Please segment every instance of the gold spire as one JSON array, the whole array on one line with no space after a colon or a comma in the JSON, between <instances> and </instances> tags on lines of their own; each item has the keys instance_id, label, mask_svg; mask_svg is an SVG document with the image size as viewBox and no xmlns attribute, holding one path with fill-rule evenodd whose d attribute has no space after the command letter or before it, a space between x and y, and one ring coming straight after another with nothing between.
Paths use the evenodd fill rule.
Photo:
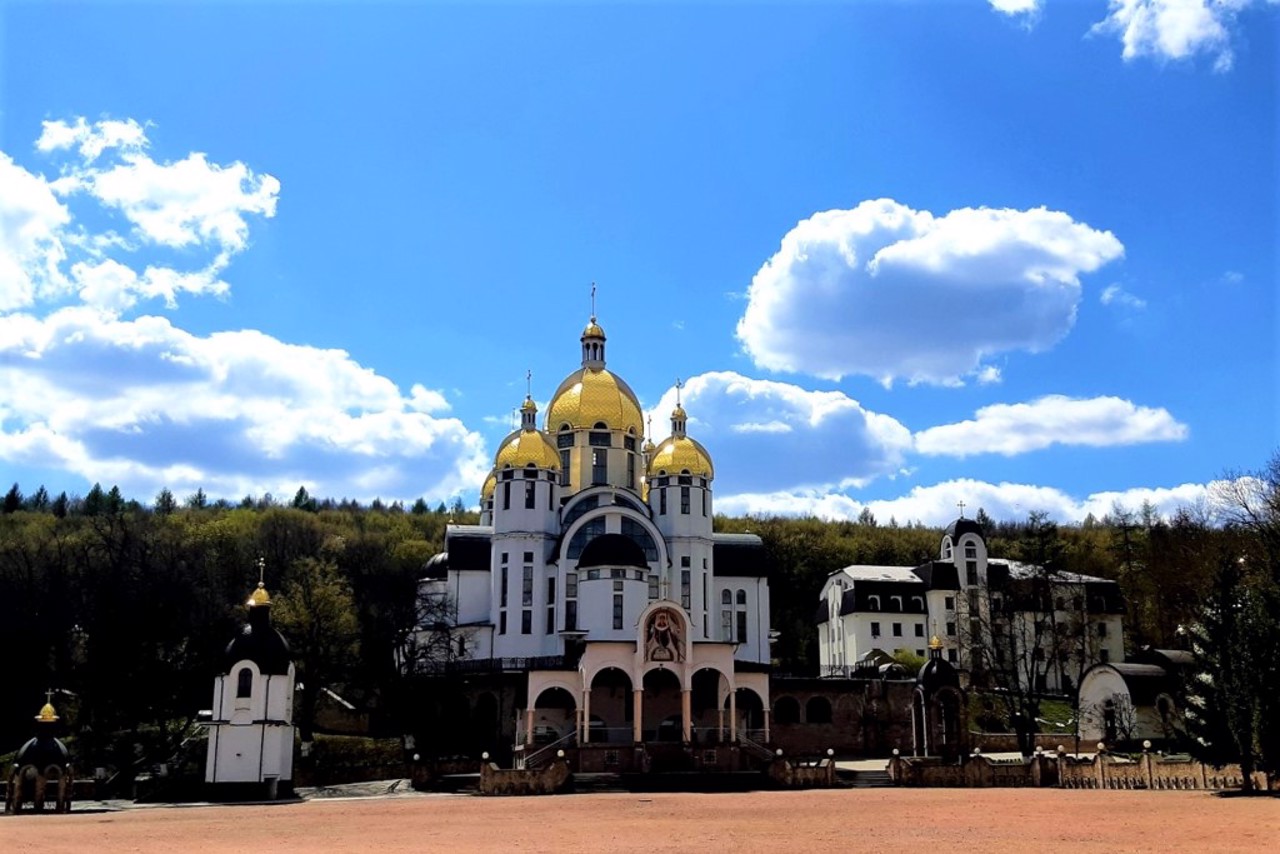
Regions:
<instances>
[{"instance_id":1,"label":"gold spire","mask_svg":"<svg viewBox=\"0 0 1280 854\"><path fill-rule=\"evenodd\" d=\"M46 691L46 702L40 710L35 720L44 723L50 723L55 722L59 719L51 702L52 690Z\"/></svg>"},{"instance_id":2,"label":"gold spire","mask_svg":"<svg viewBox=\"0 0 1280 854\"><path fill-rule=\"evenodd\" d=\"M249 607L269 606L271 602L270 597L265 588L264 580L265 568L265 560L260 556L257 561L259 572L259 581L256 588L251 594L246 604Z\"/></svg>"}]
</instances>

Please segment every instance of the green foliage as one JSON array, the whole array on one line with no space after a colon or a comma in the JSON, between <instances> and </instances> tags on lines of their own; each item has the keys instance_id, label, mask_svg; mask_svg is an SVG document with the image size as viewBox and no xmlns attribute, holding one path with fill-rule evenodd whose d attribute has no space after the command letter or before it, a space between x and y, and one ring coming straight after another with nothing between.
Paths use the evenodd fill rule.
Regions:
<instances>
[{"instance_id":1,"label":"green foliage","mask_svg":"<svg viewBox=\"0 0 1280 854\"><path fill-rule=\"evenodd\" d=\"M894 661L903 666L911 676L915 676L924 665L927 660L922 656L916 655L913 650L905 648L899 648L894 651L893 656Z\"/></svg>"}]
</instances>

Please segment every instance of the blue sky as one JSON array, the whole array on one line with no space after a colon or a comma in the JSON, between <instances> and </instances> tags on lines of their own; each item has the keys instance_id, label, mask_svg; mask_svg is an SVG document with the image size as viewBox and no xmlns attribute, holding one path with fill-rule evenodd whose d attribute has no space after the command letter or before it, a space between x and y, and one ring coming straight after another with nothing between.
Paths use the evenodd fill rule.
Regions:
<instances>
[{"instance_id":1,"label":"blue sky","mask_svg":"<svg viewBox=\"0 0 1280 854\"><path fill-rule=\"evenodd\" d=\"M146 500L161 488L231 497L296 491L336 497L473 501L531 374L540 405L576 365L594 280L612 368L633 386L663 439L679 376L693 433L714 455L718 510L855 515L944 523L960 500L1003 518L1043 509L1064 522L1149 499L1163 510L1206 499L1223 473L1261 466L1277 442L1277 4L1263 0L883 2L851 4L239 4L8 3L0 8L0 462L6 482L83 494L96 481Z\"/></svg>"}]
</instances>

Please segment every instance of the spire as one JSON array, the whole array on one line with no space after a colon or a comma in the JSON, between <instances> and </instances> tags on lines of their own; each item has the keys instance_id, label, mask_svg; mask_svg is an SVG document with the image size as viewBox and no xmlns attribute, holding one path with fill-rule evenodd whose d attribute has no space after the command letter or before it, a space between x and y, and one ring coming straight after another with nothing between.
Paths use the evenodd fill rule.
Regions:
<instances>
[{"instance_id":1,"label":"spire","mask_svg":"<svg viewBox=\"0 0 1280 854\"><path fill-rule=\"evenodd\" d=\"M682 381L677 377L675 385L677 400L676 406L672 412L671 417L671 433L673 437L680 438L685 436L686 430L687 415L681 403L681 397Z\"/></svg>"},{"instance_id":2,"label":"spire","mask_svg":"<svg viewBox=\"0 0 1280 854\"><path fill-rule=\"evenodd\" d=\"M537 407L532 398L531 391L531 371L526 371L527 391L526 397L520 409L521 417L521 429L525 431L537 430L536 423Z\"/></svg>"},{"instance_id":3,"label":"spire","mask_svg":"<svg viewBox=\"0 0 1280 854\"><path fill-rule=\"evenodd\" d=\"M962 499L957 505L959 509L959 518L964 519L964 511L966 504Z\"/></svg>"},{"instance_id":4,"label":"spire","mask_svg":"<svg viewBox=\"0 0 1280 854\"><path fill-rule=\"evenodd\" d=\"M605 343L606 337L603 330L597 323L595 303L596 291L596 285L592 281L591 292L591 313L589 322L584 329L581 337L582 349L582 367L597 371L603 369L605 365Z\"/></svg>"},{"instance_id":5,"label":"spire","mask_svg":"<svg viewBox=\"0 0 1280 854\"><path fill-rule=\"evenodd\" d=\"M246 604L251 609L270 605L271 601L268 593L265 588L264 578L265 572L265 562L264 558L260 556L257 562L259 573L259 580L256 588L251 594Z\"/></svg>"}]
</instances>

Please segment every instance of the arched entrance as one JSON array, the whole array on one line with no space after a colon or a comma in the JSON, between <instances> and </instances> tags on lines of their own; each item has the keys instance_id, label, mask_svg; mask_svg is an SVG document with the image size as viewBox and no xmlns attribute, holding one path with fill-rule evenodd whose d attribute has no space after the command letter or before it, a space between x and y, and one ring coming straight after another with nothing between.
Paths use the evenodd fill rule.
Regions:
<instances>
[{"instance_id":1,"label":"arched entrance","mask_svg":"<svg viewBox=\"0 0 1280 854\"><path fill-rule=\"evenodd\" d=\"M761 697L753 690L749 688L738 688L733 696L736 704L737 723L736 728L738 733L754 740L765 741L764 728L764 706ZM726 703L726 710L730 706Z\"/></svg>"},{"instance_id":2,"label":"arched entrance","mask_svg":"<svg viewBox=\"0 0 1280 854\"><path fill-rule=\"evenodd\" d=\"M692 740L697 743L710 744L719 743L725 739L726 717L721 708L719 698L728 694L728 680L720 671L713 668L702 668L693 674L691 688Z\"/></svg>"},{"instance_id":3,"label":"arched entrance","mask_svg":"<svg viewBox=\"0 0 1280 854\"><path fill-rule=\"evenodd\" d=\"M644 741L681 741L683 737L682 726L682 692L678 677L673 671L659 668L648 671L643 679L642 720L642 737Z\"/></svg>"},{"instance_id":4,"label":"arched entrance","mask_svg":"<svg viewBox=\"0 0 1280 854\"><path fill-rule=\"evenodd\" d=\"M625 671L616 667L606 667L595 674L591 681L590 692L584 703L584 710L587 714L587 731L584 735L584 739L591 742L628 742L632 740L632 728L633 712L631 679Z\"/></svg>"},{"instance_id":5,"label":"arched entrance","mask_svg":"<svg viewBox=\"0 0 1280 854\"><path fill-rule=\"evenodd\" d=\"M556 686L548 688L542 691L535 700L533 707L533 718L532 743L549 743L571 733L576 723L576 703L574 697L566 688Z\"/></svg>"}]
</instances>

